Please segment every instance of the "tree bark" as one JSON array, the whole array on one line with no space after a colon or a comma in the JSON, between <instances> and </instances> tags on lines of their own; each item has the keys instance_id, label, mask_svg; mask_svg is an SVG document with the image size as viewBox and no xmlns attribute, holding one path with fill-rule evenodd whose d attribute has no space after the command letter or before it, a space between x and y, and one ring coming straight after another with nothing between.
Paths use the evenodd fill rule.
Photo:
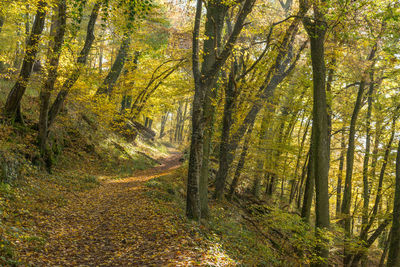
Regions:
<instances>
[{"instance_id":1,"label":"tree bark","mask_svg":"<svg viewBox=\"0 0 400 267\"><path fill-rule=\"evenodd\" d=\"M384 247L384 249L381 256L380 260L379 267L383 267L385 262L386 257L389 249L389 245L391 237L391 231L390 231L385 240Z\"/></svg>"},{"instance_id":2,"label":"tree bark","mask_svg":"<svg viewBox=\"0 0 400 267\"><path fill-rule=\"evenodd\" d=\"M339 162L339 166L337 180L336 193L336 218L340 217L341 206L342 186L343 170L344 166L345 152L345 144L346 146L345 139L345 130L343 127L342 131L340 153Z\"/></svg>"},{"instance_id":3,"label":"tree bark","mask_svg":"<svg viewBox=\"0 0 400 267\"><path fill-rule=\"evenodd\" d=\"M365 152L363 164L363 202L362 223L362 227L366 226L368 222L368 215L370 191L369 187L368 168L370 153L370 144L371 140L370 131L371 125L372 103L372 96L374 89L374 85L373 80L374 74L371 70L370 77L370 84L369 89L367 95L367 104L366 129L366 137ZM367 233L361 230L360 238L365 241L367 237Z\"/></svg>"},{"instance_id":4,"label":"tree bark","mask_svg":"<svg viewBox=\"0 0 400 267\"><path fill-rule=\"evenodd\" d=\"M243 169L245 162L249 145L251 138L253 127L250 127L247 132L245 140L243 146L235 173L230 188L228 195L228 200L231 200L238 184L242 169Z\"/></svg>"},{"instance_id":5,"label":"tree bark","mask_svg":"<svg viewBox=\"0 0 400 267\"><path fill-rule=\"evenodd\" d=\"M305 222L310 222L311 209L313 198L314 189L315 183L314 164L313 163L314 159L313 158L313 153L312 144L310 144L309 154L307 168L307 175L305 187L304 192L303 203L301 211L301 216ZM313 139L311 136L311 140Z\"/></svg>"},{"instance_id":6,"label":"tree bark","mask_svg":"<svg viewBox=\"0 0 400 267\"><path fill-rule=\"evenodd\" d=\"M346 155L346 167L345 182L341 212L343 216L343 224L345 231L346 237L349 238L351 237L350 232L350 209L351 203L352 181L353 167L354 163L355 143L356 126L359 113L362 107L362 101L365 87L366 83L365 77L364 76L360 82L356 100L353 111L350 123L349 137L347 154ZM350 263L351 257L350 253L347 252L348 248L345 245L344 258L344 265L346 266ZM377 44L375 44L371 50L367 60L370 61L374 58L377 48Z\"/></svg>"},{"instance_id":7,"label":"tree bark","mask_svg":"<svg viewBox=\"0 0 400 267\"><path fill-rule=\"evenodd\" d=\"M1 33L4 23L5 19L3 15L1 13L0 16L0 33Z\"/></svg>"},{"instance_id":8,"label":"tree bark","mask_svg":"<svg viewBox=\"0 0 400 267\"><path fill-rule=\"evenodd\" d=\"M199 188L200 171L202 166L203 154L203 133L205 129L204 106L205 101L210 101L207 97L215 84L219 72L232 52L233 47L243 27L247 16L251 11L254 4L255 0L245 0L241 9L238 14L235 25L218 58L216 54L215 44L213 44L210 51L206 48L209 48L208 42L214 42L218 43L217 36L213 36L211 40L207 39L204 43L203 54L208 55L212 54L216 57L212 60L205 60L204 58L201 71L199 65L199 40L201 12L202 4L198 1L196 9L195 23L193 35L193 47L192 60L195 88L195 93L192 108L192 133L188 171L187 194L187 200L186 213L189 218L198 219L201 217L200 209ZM220 3L208 3L216 5L220 12L224 12L226 6ZM212 23L210 20L208 23Z\"/></svg>"},{"instance_id":9,"label":"tree bark","mask_svg":"<svg viewBox=\"0 0 400 267\"><path fill-rule=\"evenodd\" d=\"M65 100L70 90L78 79L85 64L86 64L88 56L95 38L94 31L96 22L101 5L101 1L97 1L94 5L88 22L86 37L84 45L77 59L77 62L75 68L64 83L61 89L51 107L49 111L48 122L48 128L50 128L63 106Z\"/></svg>"},{"instance_id":10,"label":"tree bark","mask_svg":"<svg viewBox=\"0 0 400 267\"><path fill-rule=\"evenodd\" d=\"M163 138L165 134L165 128L168 117L168 113L166 113L166 114L162 116L161 121L161 126L160 131L159 138Z\"/></svg>"},{"instance_id":11,"label":"tree bark","mask_svg":"<svg viewBox=\"0 0 400 267\"><path fill-rule=\"evenodd\" d=\"M210 102L209 105L205 105L204 110L204 116L207 120L205 127L204 137L203 144L203 152L202 165L200 170L199 185L200 201L201 217L205 219L209 218L208 197L208 193L209 169L209 159L211 152L211 146L214 129L215 108Z\"/></svg>"},{"instance_id":12,"label":"tree bark","mask_svg":"<svg viewBox=\"0 0 400 267\"><path fill-rule=\"evenodd\" d=\"M375 200L370 219L367 225L364 226L361 231L362 231L361 235L366 236L373 224L375 220L378 213L379 207L381 204L384 177L388 161L390 152L392 147L393 139L394 141L395 132L396 116L395 116L392 121L392 125L391 134L388 142L386 146L380 173L379 178L377 190L375 198Z\"/></svg>"},{"instance_id":13,"label":"tree bark","mask_svg":"<svg viewBox=\"0 0 400 267\"><path fill-rule=\"evenodd\" d=\"M310 149L307 153L303 164L301 176L300 183L297 195L297 201L296 205L298 209L300 209L301 203L301 198L303 194L302 195L304 181L306 176L306 174L308 167L307 168L310 154Z\"/></svg>"},{"instance_id":14,"label":"tree bark","mask_svg":"<svg viewBox=\"0 0 400 267\"><path fill-rule=\"evenodd\" d=\"M23 96L26 90L32 72L32 68L36 58L39 49L39 45L40 37L42 33L44 27L46 12L46 7L47 5L45 1L39 1L37 10L33 26L27 42L26 50L22 66L19 77L17 81L12 89L9 94L7 98L4 111L6 118L12 121L16 118L17 112L20 107L20 103Z\"/></svg>"},{"instance_id":15,"label":"tree bark","mask_svg":"<svg viewBox=\"0 0 400 267\"><path fill-rule=\"evenodd\" d=\"M199 180L202 156L202 143L203 133L201 125L202 102L204 93L201 87L201 74L199 68L199 50L200 52L199 44L199 40L202 9L202 0L197 0L192 43L192 65L194 80L195 92L192 107L192 130L190 150L188 171L187 186L186 213L187 217L191 219L199 220L201 216L200 209L199 186Z\"/></svg>"},{"instance_id":16,"label":"tree bark","mask_svg":"<svg viewBox=\"0 0 400 267\"><path fill-rule=\"evenodd\" d=\"M64 37L66 28L66 12L67 6L65 0L60 0L55 10L55 13L51 27L51 34L47 59L47 64L48 68L47 73L47 78L40 93L40 98L41 102L40 106L39 125L39 146L41 154L45 161L49 163L46 147L48 132L48 114L51 94L54 89L54 85L56 81L58 68L62 45L64 41Z\"/></svg>"},{"instance_id":17,"label":"tree bark","mask_svg":"<svg viewBox=\"0 0 400 267\"><path fill-rule=\"evenodd\" d=\"M350 208L351 204L352 184L352 179L354 159L355 145L355 141L356 125L358 117L359 112L362 106L362 101L365 85L365 81L362 81L359 86L359 88L355 105L353 111L350 124L348 147L346 157L346 167L345 182L341 209L341 213L343 217L343 224L347 238L350 238ZM344 264L346 265L350 263L350 260L345 251L345 259Z\"/></svg>"},{"instance_id":18,"label":"tree bark","mask_svg":"<svg viewBox=\"0 0 400 267\"><path fill-rule=\"evenodd\" d=\"M258 90L259 94L259 97L254 105L250 109L246 115L238 129L230 138L228 146L227 159L224 166L219 166L216 177L216 190L214 193L214 198L220 198L223 194L223 190L225 187L229 167L233 160L235 152L242 138L249 127L253 125L259 112L262 108L265 102L269 102L274 93L274 92L277 87L296 65L298 57L291 63L292 53L287 53L293 49L294 38L297 33L300 21L300 17L303 16L306 11L302 10L299 13L299 18L295 18L288 28L282 40L280 48L275 58L275 63L269 70L263 83ZM300 50L304 48L303 46Z\"/></svg>"},{"instance_id":19,"label":"tree bark","mask_svg":"<svg viewBox=\"0 0 400 267\"><path fill-rule=\"evenodd\" d=\"M385 229L390 222L390 221L388 218L384 220L373 233L366 241L365 244L365 248L369 248L381 234ZM357 267L359 262L362 258L364 256L364 252L360 252L355 255L351 264L352 267ZM398 266L396 265L389 265L392 266Z\"/></svg>"},{"instance_id":20,"label":"tree bark","mask_svg":"<svg viewBox=\"0 0 400 267\"><path fill-rule=\"evenodd\" d=\"M96 95L104 95L106 94L109 98L111 95L114 87L121 73L128 55L131 39L129 32L124 34L121 45L119 49L115 60L109 72L101 85L96 92Z\"/></svg>"},{"instance_id":21,"label":"tree bark","mask_svg":"<svg viewBox=\"0 0 400 267\"><path fill-rule=\"evenodd\" d=\"M303 23L307 31L311 45L311 56L313 75L313 115L312 138L312 151L311 156L315 179L316 199L316 235L323 241L316 246L316 253L322 260L314 264L316 266L328 266L326 260L329 255L329 246L323 243L326 241L321 233L330 226L328 182L329 165L330 157L329 138L328 134L329 132L326 91L326 72L324 54L324 44L326 31L328 26L324 19L324 15L320 12L319 7L314 4L314 21L307 17L303 18Z\"/></svg>"},{"instance_id":22,"label":"tree bark","mask_svg":"<svg viewBox=\"0 0 400 267\"><path fill-rule=\"evenodd\" d=\"M301 183L301 179L299 179L298 175L298 171L300 167L300 162L303 154L304 146L307 136L310 123L311 120L309 119L306 124L306 125L301 141L299 149L297 156L296 163L295 171L294 172L294 176L292 180L292 187L290 193L289 200L289 204L291 204L296 195L296 194L299 189L299 184Z\"/></svg>"}]
</instances>

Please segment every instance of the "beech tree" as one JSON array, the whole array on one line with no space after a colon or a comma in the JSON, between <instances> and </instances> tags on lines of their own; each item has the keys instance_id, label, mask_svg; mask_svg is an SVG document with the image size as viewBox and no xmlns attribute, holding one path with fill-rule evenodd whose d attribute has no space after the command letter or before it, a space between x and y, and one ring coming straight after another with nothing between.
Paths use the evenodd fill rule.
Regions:
<instances>
[{"instance_id":1,"label":"beech tree","mask_svg":"<svg viewBox=\"0 0 400 267\"><path fill-rule=\"evenodd\" d=\"M328 122L327 104L326 95L326 71L324 55L324 47L325 35L328 28L325 18L325 1L319 1L312 4L314 15L313 20L309 17L304 17L303 22L310 39L311 49L311 57L313 73L313 118L310 160L313 163L310 171L314 173L310 177L314 176L315 181L316 201L316 233L323 241L324 239L322 232L330 226L329 200L328 187L329 159ZM316 249L318 254L323 260L315 265L317 266L329 266L324 260L329 257L329 247L323 243L317 245ZM307 2L301 2L301 9L307 9Z\"/></svg>"},{"instance_id":2,"label":"beech tree","mask_svg":"<svg viewBox=\"0 0 400 267\"><path fill-rule=\"evenodd\" d=\"M202 10L202 2L198 0L196 8L195 24L193 34L193 47L192 58L195 92L192 108L192 133L190 149L187 189L187 202L186 213L189 218L198 219L201 217L200 209L199 184L206 185L204 181L200 183L200 174L203 158L203 136L205 124L204 104L211 100L206 98L209 96L214 86L220 70L223 66L230 55L238 37L244 25L247 16L251 11L256 0L246 0L241 7L231 33L219 54L215 47L221 40L221 35L225 14L229 6L219 1L215 2L209 2L207 9L207 21L205 30L207 38L204 43L203 52L204 56L201 70L199 66L199 38ZM206 199L201 200L206 202Z\"/></svg>"},{"instance_id":3,"label":"beech tree","mask_svg":"<svg viewBox=\"0 0 400 267\"><path fill-rule=\"evenodd\" d=\"M36 59L39 47L39 43L44 26L47 9L47 5L46 1L39 1L38 4L34 22L32 28L31 32L27 40L26 46L26 50L24 58L18 79L14 86L10 92L7 98L4 110L6 117L12 121L16 119L18 123L19 122L23 123L23 120L20 108L20 103L23 96L28 85L30 76L31 76L33 65Z\"/></svg>"}]
</instances>

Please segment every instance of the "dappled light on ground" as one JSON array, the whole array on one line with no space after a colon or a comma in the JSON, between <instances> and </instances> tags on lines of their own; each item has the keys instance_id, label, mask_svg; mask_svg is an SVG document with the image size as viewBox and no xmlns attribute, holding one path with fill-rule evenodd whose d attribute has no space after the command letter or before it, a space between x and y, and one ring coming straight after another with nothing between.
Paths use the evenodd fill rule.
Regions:
<instances>
[{"instance_id":1,"label":"dappled light on ground","mask_svg":"<svg viewBox=\"0 0 400 267\"><path fill-rule=\"evenodd\" d=\"M45 265L50 266L121 266L144 265L164 265L179 266L212 264L218 266L235 263L224 252L219 244L214 244L207 241L196 231L188 231L185 222L178 213L166 213L150 198L146 195L146 191L153 190L144 186L144 182L154 178L169 174L179 166L179 155L177 154L163 161L161 165L145 171L140 171L135 176L124 179L107 181L101 184L98 188L78 194L67 205L41 221L40 226L45 228L49 235L47 242L43 249L27 249L21 253L22 261L37 266Z\"/></svg>"}]
</instances>

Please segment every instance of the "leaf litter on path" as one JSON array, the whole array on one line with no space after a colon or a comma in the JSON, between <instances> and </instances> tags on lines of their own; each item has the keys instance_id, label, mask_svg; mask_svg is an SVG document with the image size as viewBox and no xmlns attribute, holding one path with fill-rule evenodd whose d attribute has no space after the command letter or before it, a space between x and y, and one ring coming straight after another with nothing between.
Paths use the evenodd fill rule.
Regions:
<instances>
[{"instance_id":1,"label":"leaf litter on path","mask_svg":"<svg viewBox=\"0 0 400 267\"><path fill-rule=\"evenodd\" d=\"M180 165L179 161L180 155L176 154L164 160L162 165L143 171L137 172L135 176L126 179L105 181L97 188L73 195L77 199L71 199L68 205L57 210L42 220L40 225L48 234L47 242L42 250L35 249L23 251L20 256L22 261L34 266L192 266L209 265L218 266L235 265L234 261L218 249L216 244L211 244L198 235L188 232L183 219L179 218L178 214L161 212L157 203L144 193L149 189L144 186L145 182L151 179L169 174Z\"/></svg>"}]
</instances>

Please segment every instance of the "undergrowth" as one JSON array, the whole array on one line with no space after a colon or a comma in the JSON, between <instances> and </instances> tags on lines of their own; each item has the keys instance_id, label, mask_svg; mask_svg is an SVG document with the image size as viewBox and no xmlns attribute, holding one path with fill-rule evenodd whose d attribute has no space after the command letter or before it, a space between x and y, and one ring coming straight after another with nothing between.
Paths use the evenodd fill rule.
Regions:
<instances>
[{"instance_id":1,"label":"undergrowth","mask_svg":"<svg viewBox=\"0 0 400 267\"><path fill-rule=\"evenodd\" d=\"M0 125L0 157L5 157L11 160L17 160L21 166L21 177L12 181L4 182L0 172L0 266L14 266L25 265L19 261L19 252L25 248L42 249L47 239L46 229L40 227L46 215L53 215L58 209L67 205L69 201L79 201L80 193L100 186L102 180L126 177L132 175L135 171L149 168L155 165L155 162L139 152L148 154L152 157L163 154L165 147L160 144L154 147L150 144L143 144L140 140L135 144L131 144L120 137L101 128L95 131L77 119L74 123L55 130L52 136L53 154L53 165L52 172L48 173L38 160L39 154L36 143L36 132L29 126L18 126ZM118 148L107 140L111 135ZM125 150L121 152L121 147Z\"/></svg>"},{"instance_id":2,"label":"undergrowth","mask_svg":"<svg viewBox=\"0 0 400 267\"><path fill-rule=\"evenodd\" d=\"M304 223L297 214L284 211L273 206L258 207L256 204L253 208L249 203L245 208L239 207L237 202L215 202L210 200L211 213L209 220L201 220L201 223L193 226L193 222L187 220L185 216L185 195L184 191L186 167L181 167L172 174L153 179L146 182L148 197L157 204L158 208L166 214L179 214L179 218L186 222L188 229L195 227L207 241L224 251L237 265L250 266L299 266L317 260L317 256L312 252L317 241L313 231L308 224ZM256 213L257 210L266 210L267 212Z\"/></svg>"}]
</instances>

